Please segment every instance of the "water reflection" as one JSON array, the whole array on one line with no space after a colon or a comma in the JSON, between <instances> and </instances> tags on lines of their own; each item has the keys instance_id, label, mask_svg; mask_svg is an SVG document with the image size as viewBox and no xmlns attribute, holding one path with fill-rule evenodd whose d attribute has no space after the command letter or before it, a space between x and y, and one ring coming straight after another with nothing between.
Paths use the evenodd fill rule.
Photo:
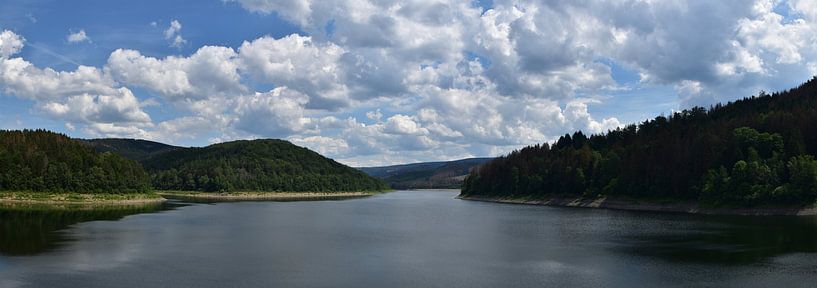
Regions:
<instances>
[{"instance_id":1,"label":"water reflection","mask_svg":"<svg viewBox=\"0 0 817 288\"><path fill-rule=\"evenodd\" d=\"M153 203L149 204L108 206L102 205L39 205L17 204L0 204L0 254L7 255L31 255L41 253L55 248L69 240L69 237L60 231L68 226L82 222L101 220L118 220L126 216L141 213L152 213L170 209L182 205L175 203Z\"/></svg>"},{"instance_id":2,"label":"water reflection","mask_svg":"<svg viewBox=\"0 0 817 288\"><path fill-rule=\"evenodd\" d=\"M48 234L70 239L62 247L32 256L12 257L0 256L0 286L55 287L813 287L817 277L817 219L796 217L714 217L698 215L635 213L622 211L497 204L455 200L456 193L413 191L402 191L351 201L221 203L213 205L192 205L167 213L133 216L117 221L95 221ZM85 218L71 214L50 214L17 226L32 226L31 230L52 231L71 224L52 224L62 218L103 219L117 219L120 215ZM15 241L52 244L56 241L28 236ZM8 237L11 228L2 228L2 237Z\"/></svg>"},{"instance_id":3,"label":"water reflection","mask_svg":"<svg viewBox=\"0 0 817 288\"><path fill-rule=\"evenodd\" d=\"M676 262L728 264L748 264L767 260L782 255L796 253L817 253L817 217L804 217L790 216L768 217L724 216L651 215L657 218L650 229L640 231L636 233L625 233L621 242L624 252L654 257Z\"/></svg>"}]
</instances>

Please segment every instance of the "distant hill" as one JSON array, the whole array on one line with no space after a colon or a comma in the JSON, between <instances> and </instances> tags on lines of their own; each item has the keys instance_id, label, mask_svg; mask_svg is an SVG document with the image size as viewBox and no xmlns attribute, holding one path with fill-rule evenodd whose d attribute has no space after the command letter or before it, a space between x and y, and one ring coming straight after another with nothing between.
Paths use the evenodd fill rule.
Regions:
<instances>
[{"instance_id":1,"label":"distant hill","mask_svg":"<svg viewBox=\"0 0 817 288\"><path fill-rule=\"evenodd\" d=\"M709 108L697 107L617 129L601 135L586 136L581 132L565 135L552 144L546 143L527 147L474 169L465 181L461 196L485 198L544 198L552 196L588 197L615 196L629 198L696 201L710 205L743 206L784 204L813 205L817 199L817 102L817 77L797 88L773 94L765 93Z\"/></svg>"},{"instance_id":2,"label":"distant hill","mask_svg":"<svg viewBox=\"0 0 817 288\"><path fill-rule=\"evenodd\" d=\"M472 168L489 161L494 158L471 158L453 161L429 162L377 167L363 167L357 168L369 175L385 180L392 188L399 189L420 189L443 188L459 188L463 180Z\"/></svg>"},{"instance_id":3,"label":"distant hill","mask_svg":"<svg viewBox=\"0 0 817 288\"><path fill-rule=\"evenodd\" d=\"M21 131L0 131L0 190L5 191L108 193L120 193L143 192L150 190L149 177L138 163L113 153L98 152L78 140L70 138L65 135L43 130L23 130Z\"/></svg>"},{"instance_id":4,"label":"distant hill","mask_svg":"<svg viewBox=\"0 0 817 288\"><path fill-rule=\"evenodd\" d=\"M132 139L110 139L84 140L86 144L102 152L112 152L140 162L150 175L153 188L163 190L216 191L259 191L320 192L373 191L384 190L388 188L385 182L323 156L315 152L283 140L269 139L235 141L216 144L205 147L179 147L151 141Z\"/></svg>"},{"instance_id":5,"label":"distant hill","mask_svg":"<svg viewBox=\"0 0 817 288\"><path fill-rule=\"evenodd\" d=\"M184 148L170 149L147 158L141 162L151 175L153 186L158 189L167 190L234 191L340 192L345 191L377 191L389 188L384 182L312 151L283 140L265 139L261 140L243 140L216 144L201 148Z\"/></svg>"},{"instance_id":6,"label":"distant hill","mask_svg":"<svg viewBox=\"0 0 817 288\"><path fill-rule=\"evenodd\" d=\"M81 140L100 152L112 152L133 160L139 161L143 161L157 154L178 149L183 149L183 147L174 146L157 142L137 139L115 138L105 138L101 139L95 139Z\"/></svg>"}]
</instances>

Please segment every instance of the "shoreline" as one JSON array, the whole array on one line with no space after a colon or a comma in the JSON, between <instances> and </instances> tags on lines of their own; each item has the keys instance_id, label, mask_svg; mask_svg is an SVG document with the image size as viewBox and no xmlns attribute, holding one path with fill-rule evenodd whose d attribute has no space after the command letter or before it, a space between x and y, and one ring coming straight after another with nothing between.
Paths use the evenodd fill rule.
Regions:
<instances>
[{"instance_id":1,"label":"shoreline","mask_svg":"<svg viewBox=\"0 0 817 288\"><path fill-rule=\"evenodd\" d=\"M51 205L58 206L62 205L91 206L122 206L152 204L159 204L168 200L157 194L153 193L119 194L101 194L79 193L47 193L25 192L10 192L0 192L0 205Z\"/></svg>"},{"instance_id":2,"label":"shoreline","mask_svg":"<svg viewBox=\"0 0 817 288\"><path fill-rule=\"evenodd\" d=\"M397 191L420 191L439 192L458 192L458 194L461 190L460 189L450 188L419 188L415 189L397 189Z\"/></svg>"},{"instance_id":3,"label":"shoreline","mask_svg":"<svg viewBox=\"0 0 817 288\"><path fill-rule=\"evenodd\" d=\"M478 196L465 196L457 195L457 199L473 201L514 204L551 206L558 207L589 208L632 211L680 213L710 215L768 216L810 216L817 215L817 207L813 206L773 206L746 208L716 207L702 207L696 202L686 202L662 203L605 197L594 198L568 197L555 197L539 199L502 198Z\"/></svg>"},{"instance_id":4,"label":"shoreline","mask_svg":"<svg viewBox=\"0 0 817 288\"><path fill-rule=\"evenodd\" d=\"M330 200L337 200L363 198L382 193L383 192L231 192L227 193L207 192L183 191L157 191L157 194L167 199L198 201L212 201L223 202L246 201L307 201Z\"/></svg>"}]
</instances>

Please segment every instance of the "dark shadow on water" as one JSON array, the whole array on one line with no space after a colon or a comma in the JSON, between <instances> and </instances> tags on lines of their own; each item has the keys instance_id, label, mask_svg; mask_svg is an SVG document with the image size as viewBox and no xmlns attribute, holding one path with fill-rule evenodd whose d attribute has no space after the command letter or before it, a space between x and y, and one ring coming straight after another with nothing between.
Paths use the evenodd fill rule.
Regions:
<instances>
[{"instance_id":1,"label":"dark shadow on water","mask_svg":"<svg viewBox=\"0 0 817 288\"><path fill-rule=\"evenodd\" d=\"M185 205L180 203L170 202L139 205L109 206L102 205L84 206L60 205L34 205L16 204L12 205L6 204L0 205L0 255L20 256L25 255L33 255L51 250L72 239L60 231L76 223L101 220L114 221L129 215L144 213L154 213L172 209Z\"/></svg>"},{"instance_id":2,"label":"dark shadow on water","mask_svg":"<svg viewBox=\"0 0 817 288\"><path fill-rule=\"evenodd\" d=\"M674 262L703 263L741 265L766 261L771 258L793 253L817 253L817 217L780 216L776 217L672 215L657 217L661 218L651 232L649 228L638 231L630 231L620 238L617 244L625 253L658 258Z\"/></svg>"}]
</instances>

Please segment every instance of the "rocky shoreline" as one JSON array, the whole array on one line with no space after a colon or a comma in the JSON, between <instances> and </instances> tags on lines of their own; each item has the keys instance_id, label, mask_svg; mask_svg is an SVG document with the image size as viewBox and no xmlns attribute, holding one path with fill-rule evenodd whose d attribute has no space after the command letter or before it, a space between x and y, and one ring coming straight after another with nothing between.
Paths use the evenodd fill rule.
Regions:
<instances>
[{"instance_id":1,"label":"rocky shoreline","mask_svg":"<svg viewBox=\"0 0 817 288\"><path fill-rule=\"evenodd\" d=\"M645 201L639 201L627 199L617 199L609 197L586 198L555 197L543 199L529 199L507 198L484 197L478 196L458 196L457 199L477 201L516 204L555 206L560 207L595 208L619 210L700 214L713 215L748 215L762 216L795 215L804 216L813 215L817 215L817 207L813 206L790 207L782 206L769 206L745 208L719 207L702 207L699 203L693 202L684 202L660 203Z\"/></svg>"}]
</instances>

